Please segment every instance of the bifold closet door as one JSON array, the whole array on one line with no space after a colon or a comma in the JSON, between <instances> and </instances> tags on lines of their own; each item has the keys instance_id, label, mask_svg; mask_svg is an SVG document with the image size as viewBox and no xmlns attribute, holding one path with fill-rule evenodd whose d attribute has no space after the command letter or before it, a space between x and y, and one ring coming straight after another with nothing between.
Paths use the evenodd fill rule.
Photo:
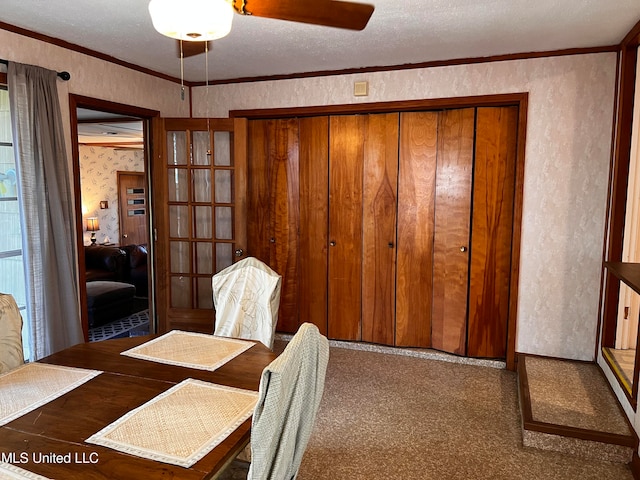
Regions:
<instances>
[{"instance_id":1,"label":"bifold closet door","mask_svg":"<svg viewBox=\"0 0 640 480\"><path fill-rule=\"evenodd\" d=\"M301 118L299 124L300 227L298 252L299 256L299 279L298 283L300 323L309 322L315 324L323 335L327 335L328 301L328 230L329 184L328 172L329 150L328 138L329 132L329 119L325 116Z\"/></svg>"},{"instance_id":2,"label":"bifold closet door","mask_svg":"<svg viewBox=\"0 0 640 480\"><path fill-rule=\"evenodd\" d=\"M396 295L396 346L431 347L431 322L433 277L434 198L437 152L438 112L408 112L400 114L399 159L398 186Z\"/></svg>"},{"instance_id":3,"label":"bifold closet door","mask_svg":"<svg viewBox=\"0 0 640 480\"><path fill-rule=\"evenodd\" d=\"M363 237L362 309L362 340L380 344L393 345L395 337L395 317L396 223L398 180L398 145L399 113L366 115L364 154L363 191L363 221L362 225Z\"/></svg>"},{"instance_id":4,"label":"bifold closet door","mask_svg":"<svg viewBox=\"0 0 640 480\"><path fill-rule=\"evenodd\" d=\"M506 356L507 331L511 277L511 256L513 228L518 107L483 107L477 109L476 143L475 152L471 260L470 271L468 345L467 355L473 357L491 357L502 358Z\"/></svg>"},{"instance_id":5,"label":"bifold closet door","mask_svg":"<svg viewBox=\"0 0 640 480\"><path fill-rule=\"evenodd\" d=\"M328 338L347 340L361 340L362 274L362 217L364 146L366 116L360 115L330 116L329 139L329 223L328 272Z\"/></svg>"},{"instance_id":6,"label":"bifold closet door","mask_svg":"<svg viewBox=\"0 0 640 480\"><path fill-rule=\"evenodd\" d=\"M284 332L295 332L299 324L297 283L298 275L298 260L299 196L298 119L257 120L249 122L248 205L247 235L249 248L247 254L263 261L282 276L281 294L277 330Z\"/></svg>"},{"instance_id":7,"label":"bifold closet door","mask_svg":"<svg viewBox=\"0 0 640 480\"><path fill-rule=\"evenodd\" d=\"M432 348L462 355L466 354L467 320L467 302L469 278L469 253L474 146L475 108L442 111L439 113L438 132L438 153L435 190L435 213L432 328Z\"/></svg>"}]
</instances>

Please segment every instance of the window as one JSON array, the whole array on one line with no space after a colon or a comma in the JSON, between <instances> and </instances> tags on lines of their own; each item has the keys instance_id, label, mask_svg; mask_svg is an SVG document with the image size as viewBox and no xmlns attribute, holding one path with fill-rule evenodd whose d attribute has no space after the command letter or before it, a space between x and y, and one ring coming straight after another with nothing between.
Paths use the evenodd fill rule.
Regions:
<instances>
[{"instance_id":1,"label":"window","mask_svg":"<svg viewBox=\"0 0 640 480\"><path fill-rule=\"evenodd\" d=\"M25 352L25 359L29 359L28 322L26 304L25 273L23 264L20 210L17 193L17 185L16 170L12 139L9 105L9 96L6 87L0 85L0 292L10 294L15 298L23 318L23 344Z\"/></svg>"}]
</instances>

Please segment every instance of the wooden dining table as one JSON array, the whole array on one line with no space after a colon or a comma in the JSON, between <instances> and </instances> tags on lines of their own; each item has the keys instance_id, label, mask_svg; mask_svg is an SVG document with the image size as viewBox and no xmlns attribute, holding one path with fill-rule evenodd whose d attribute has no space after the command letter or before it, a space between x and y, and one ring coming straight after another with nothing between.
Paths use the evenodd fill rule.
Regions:
<instances>
[{"instance_id":1,"label":"wooden dining table","mask_svg":"<svg viewBox=\"0 0 640 480\"><path fill-rule=\"evenodd\" d=\"M79 344L39 360L43 363L103 371L103 373L59 397L0 427L0 458L16 460L15 465L26 470L54 479L80 478L85 479L214 479L250 440L251 418L245 421L204 457L188 468L139 457L84 441L91 436L127 413L152 399L185 379L190 378L222 385L257 391L262 371L277 355L258 342L214 371L210 371L166 364L120 355L125 351L150 340L156 336L142 336ZM61 460L58 464L38 461L43 458Z\"/></svg>"}]
</instances>

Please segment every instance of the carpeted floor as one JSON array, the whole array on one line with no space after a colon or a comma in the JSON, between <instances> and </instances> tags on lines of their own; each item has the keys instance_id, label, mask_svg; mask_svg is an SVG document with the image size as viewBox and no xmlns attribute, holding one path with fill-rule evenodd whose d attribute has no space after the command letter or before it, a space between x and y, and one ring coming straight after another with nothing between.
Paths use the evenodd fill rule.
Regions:
<instances>
[{"instance_id":1,"label":"carpeted floor","mask_svg":"<svg viewBox=\"0 0 640 480\"><path fill-rule=\"evenodd\" d=\"M332 347L324 394L314 431L300 469L298 480L413 480L436 479L485 480L562 480L574 479L585 480L632 480L631 471L627 465L588 460L564 454L523 447L515 373L501 369ZM275 351L282 350L284 342L276 341Z\"/></svg>"}]
</instances>

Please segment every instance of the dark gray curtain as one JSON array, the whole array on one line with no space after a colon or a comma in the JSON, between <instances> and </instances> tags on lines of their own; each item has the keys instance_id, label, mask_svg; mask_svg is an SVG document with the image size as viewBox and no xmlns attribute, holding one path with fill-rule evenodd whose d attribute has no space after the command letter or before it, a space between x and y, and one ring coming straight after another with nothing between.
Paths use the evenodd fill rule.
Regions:
<instances>
[{"instance_id":1,"label":"dark gray curtain","mask_svg":"<svg viewBox=\"0 0 640 480\"><path fill-rule=\"evenodd\" d=\"M57 87L57 72L38 67L9 62L7 74L18 180L18 194L20 198L23 230L23 252L27 277L27 305L32 361L83 341L77 293L76 256L72 194Z\"/></svg>"}]
</instances>

